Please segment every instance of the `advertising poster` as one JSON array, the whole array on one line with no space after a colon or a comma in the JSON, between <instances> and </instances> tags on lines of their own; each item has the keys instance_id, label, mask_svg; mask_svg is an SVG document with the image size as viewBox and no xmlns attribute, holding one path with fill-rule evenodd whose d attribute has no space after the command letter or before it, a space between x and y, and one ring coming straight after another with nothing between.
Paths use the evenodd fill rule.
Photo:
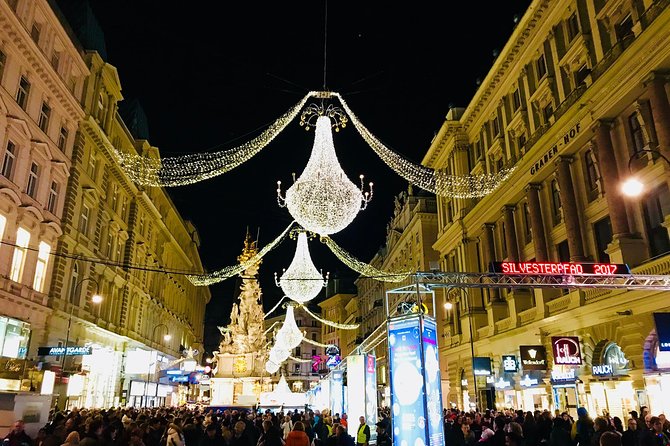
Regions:
<instances>
[{"instance_id":1,"label":"advertising poster","mask_svg":"<svg viewBox=\"0 0 670 446\"><path fill-rule=\"evenodd\" d=\"M331 405L330 409L333 414L338 414L342 415L344 413L343 394L343 373L340 369L335 371L331 372L331 378L330 382L331 390L331 399L330 401Z\"/></svg>"},{"instance_id":2,"label":"advertising poster","mask_svg":"<svg viewBox=\"0 0 670 446\"><path fill-rule=\"evenodd\" d=\"M436 323L433 319L423 316L423 331L422 335L424 364L426 404L427 409L429 446L444 446L444 430L442 414L441 381L441 377L439 365L439 352L437 342Z\"/></svg>"},{"instance_id":3,"label":"advertising poster","mask_svg":"<svg viewBox=\"0 0 670 446\"><path fill-rule=\"evenodd\" d=\"M393 430L393 441L394 445L411 446L425 446L426 438L426 411L424 401L424 385L422 361L420 323L419 314L406 317L391 319L388 324L388 336L391 382L391 399ZM349 403L351 407L352 402L350 397Z\"/></svg>"},{"instance_id":4,"label":"advertising poster","mask_svg":"<svg viewBox=\"0 0 670 446\"><path fill-rule=\"evenodd\" d=\"M366 413L365 415L366 423L370 428L370 443L376 443L377 433L376 434L377 412L377 393L376 370L376 359L374 355L366 355L365 380L365 401Z\"/></svg>"},{"instance_id":5,"label":"advertising poster","mask_svg":"<svg viewBox=\"0 0 670 446\"><path fill-rule=\"evenodd\" d=\"M361 416L365 416L365 398L360 397L365 394L365 355L351 355L346 358L347 364L347 386L348 404L347 411L348 419L352 421L348 423L348 432L352 437L356 438L357 430L359 424L357 419Z\"/></svg>"}]
</instances>

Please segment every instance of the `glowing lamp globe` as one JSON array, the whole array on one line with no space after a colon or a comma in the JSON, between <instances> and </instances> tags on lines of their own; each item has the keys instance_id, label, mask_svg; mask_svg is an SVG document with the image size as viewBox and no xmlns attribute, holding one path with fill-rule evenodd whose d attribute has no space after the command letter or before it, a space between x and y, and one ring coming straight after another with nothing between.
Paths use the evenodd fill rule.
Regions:
<instances>
[{"instance_id":1,"label":"glowing lamp globe","mask_svg":"<svg viewBox=\"0 0 670 446\"><path fill-rule=\"evenodd\" d=\"M631 178L626 180L621 187L623 194L630 197L637 197L643 192L644 186L642 182L635 178Z\"/></svg>"},{"instance_id":2,"label":"glowing lamp globe","mask_svg":"<svg viewBox=\"0 0 670 446\"><path fill-rule=\"evenodd\" d=\"M284 202L292 217L303 227L308 230L321 235L327 235L336 233L347 227L371 198L371 193L365 192L350 181L340 165L334 147L330 118L326 116L319 116L316 123L314 144L307 164L301 175L287 191ZM277 193L281 193L280 187Z\"/></svg>"},{"instance_id":3,"label":"glowing lamp globe","mask_svg":"<svg viewBox=\"0 0 670 446\"><path fill-rule=\"evenodd\" d=\"M298 235L297 245L293 260L288 268L284 272L277 283L281 288L285 295L291 299L299 303L305 303L311 300L317 296L323 287L327 286L328 276L324 279L313 263L309 252L307 236L305 232L300 232Z\"/></svg>"}]
</instances>

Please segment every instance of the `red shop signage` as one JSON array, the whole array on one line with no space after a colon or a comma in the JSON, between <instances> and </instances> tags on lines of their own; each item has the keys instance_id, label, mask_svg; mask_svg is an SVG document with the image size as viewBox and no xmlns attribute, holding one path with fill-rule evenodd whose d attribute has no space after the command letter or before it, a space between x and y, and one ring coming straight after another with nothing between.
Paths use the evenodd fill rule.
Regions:
<instances>
[{"instance_id":1,"label":"red shop signage","mask_svg":"<svg viewBox=\"0 0 670 446\"><path fill-rule=\"evenodd\" d=\"M579 339L578 337L568 336L564 336L562 337L552 337L552 347L554 359L554 364L561 365L582 365L582 360Z\"/></svg>"}]
</instances>

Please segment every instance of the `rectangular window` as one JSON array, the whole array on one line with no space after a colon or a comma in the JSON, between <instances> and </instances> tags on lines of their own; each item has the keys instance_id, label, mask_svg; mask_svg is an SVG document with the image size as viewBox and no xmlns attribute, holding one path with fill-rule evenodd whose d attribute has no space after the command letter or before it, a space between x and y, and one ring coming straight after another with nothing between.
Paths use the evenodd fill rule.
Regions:
<instances>
[{"instance_id":1,"label":"rectangular window","mask_svg":"<svg viewBox=\"0 0 670 446\"><path fill-rule=\"evenodd\" d=\"M47 210L52 213L55 214L58 198L59 184L52 180L50 188L48 201L47 206Z\"/></svg>"},{"instance_id":2,"label":"rectangular window","mask_svg":"<svg viewBox=\"0 0 670 446\"><path fill-rule=\"evenodd\" d=\"M595 223L593 227L595 237L598 261L602 263L610 263L610 258L606 251L608 246L612 241L613 238L610 218L607 217Z\"/></svg>"},{"instance_id":3,"label":"rectangular window","mask_svg":"<svg viewBox=\"0 0 670 446\"><path fill-rule=\"evenodd\" d=\"M295 347L294 354L294 355L296 358L300 358L301 356L301 347L299 346L297 347Z\"/></svg>"},{"instance_id":4,"label":"rectangular window","mask_svg":"<svg viewBox=\"0 0 670 446\"><path fill-rule=\"evenodd\" d=\"M118 196L119 192L118 190L118 186L115 182L112 187L111 202L110 204L113 211L116 212L117 205L118 201Z\"/></svg>"},{"instance_id":5,"label":"rectangular window","mask_svg":"<svg viewBox=\"0 0 670 446\"><path fill-rule=\"evenodd\" d=\"M117 240L116 251L116 256L115 260L120 261L122 260L123 256L123 244L121 239L120 238Z\"/></svg>"},{"instance_id":6,"label":"rectangular window","mask_svg":"<svg viewBox=\"0 0 670 446\"><path fill-rule=\"evenodd\" d=\"M16 244L12 261L10 273L10 279L16 282L21 282L27 252L27 248L30 240L30 233L25 229L20 226L17 232Z\"/></svg>"},{"instance_id":7,"label":"rectangular window","mask_svg":"<svg viewBox=\"0 0 670 446\"><path fill-rule=\"evenodd\" d=\"M141 216L139 220L139 234L144 235L145 223L144 216Z\"/></svg>"},{"instance_id":8,"label":"rectangular window","mask_svg":"<svg viewBox=\"0 0 670 446\"><path fill-rule=\"evenodd\" d=\"M33 41L37 44L39 44L40 37L41 31L41 25L36 22L34 22L31 29L31 37Z\"/></svg>"},{"instance_id":9,"label":"rectangular window","mask_svg":"<svg viewBox=\"0 0 670 446\"><path fill-rule=\"evenodd\" d=\"M317 356L317 352L316 348L313 348L312 351L312 357Z\"/></svg>"},{"instance_id":10,"label":"rectangular window","mask_svg":"<svg viewBox=\"0 0 670 446\"><path fill-rule=\"evenodd\" d=\"M492 124L493 134L494 138L499 135L500 135L500 129L498 117L495 117L492 122Z\"/></svg>"},{"instance_id":11,"label":"rectangular window","mask_svg":"<svg viewBox=\"0 0 670 446\"><path fill-rule=\"evenodd\" d=\"M554 110L553 105L550 101L543 109L543 113L544 123L548 123L550 118L553 114Z\"/></svg>"},{"instance_id":12,"label":"rectangular window","mask_svg":"<svg viewBox=\"0 0 670 446\"><path fill-rule=\"evenodd\" d=\"M598 196L599 188L599 176L595 158L595 155L591 149L588 149L585 153L584 158L587 188L587 194L589 201L593 201Z\"/></svg>"},{"instance_id":13,"label":"rectangular window","mask_svg":"<svg viewBox=\"0 0 670 446\"><path fill-rule=\"evenodd\" d=\"M655 257L670 251L670 241L667 230L663 225L665 218L670 212L670 192L667 185L664 184L648 194L643 203L644 216L649 248L651 257Z\"/></svg>"},{"instance_id":14,"label":"rectangular window","mask_svg":"<svg viewBox=\"0 0 670 446\"><path fill-rule=\"evenodd\" d=\"M39 166L34 162L32 162L31 165L26 192L30 196L35 199L36 198L39 181Z\"/></svg>"},{"instance_id":15,"label":"rectangular window","mask_svg":"<svg viewBox=\"0 0 670 446\"><path fill-rule=\"evenodd\" d=\"M5 216L1 214L0 215L0 241L3 238L7 220Z\"/></svg>"},{"instance_id":16,"label":"rectangular window","mask_svg":"<svg viewBox=\"0 0 670 446\"><path fill-rule=\"evenodd\" d=\"M61 151L65 152L66 147L69 134L67 128L65 127L61 127L58 142L58 146L61 150Z\"/></svg>"},{"instance_id":17,"label":"rectangular window","mask_svg":"<svg viewBox=\"0 0 670 446\"><path fill-rule=\"evenodd\" d=\"M536 60L537 80L539 81L545 76L547 72L547 68L544 54L543 54Z\"/></svg>"},{"instance_id":18,"label":"rectangular window","mask_svg":"<svg viewBox=\"0 0 670 446\"><path fill-rule=\"evenodd\" d=\"M44 288L49 257L51 246L44 242L40 242L39 246L38 255L33 285L33 289L40 292L44 292Z\"/></svg>"},{"instance_id":19,"label":"rectangular window","mask_svg":"<svg viewBox=\"0 0 670 446\"><path fill-rule=\"evenodd\" d=\"M93 150L92 150L89 157L89 161L87 169L87 171L89 175L92 179L95 179L97 164L97 158Z\"/></svg>"},{"instance_id":20,"label":"rectangular window","mask_svg":"<svg viewBox=\"0 0 670 446\"><path fill-rule=\"evenodd\" d=\"M579 33L579 24L578 17L575 11L567 20L567 42L570 43Z\"/></svg>"},{"instance_id":21,"label":"rectangular window","mask_svg":"<svg viewBox=\"0 0 670 446\"><path fill-rule=\"evenodd\" d=\"M18 4L18 0L7 0L7 4L8 3L10 8L16 13L17 12Z\"/></svg>"},{"instance_id":22,"label":"rectangular window","mask_svg":"<svg viewBox=\"0 0 670 446\"><path fill-rule=\"evenodd\" d=\"M527 201L523 206L524 217L525 235L525 243L527 244L531 242L532 240L532 228L528 202L527 204Z\"/></svg>"},{"instance_id":23,"label":"rectangular window","mask_svg":"<svg viewBox=\"0 0 670 446\"><path fill-rule=\"evenodd\" d=\"M0 356L6 358L25 359L27 353L30 336L30 324L15 319L4 317L0 317Z\"/></svg>"},{"instance_id":24,"label":"rectangular window","mask_svg":"<svg viewBox=\"0 0 670 446\"><path fill-rule=\"evenodd\" d=\"M3 161L2 171L2 175L11 180L12 179L13 169L16 157L16 148L14 142L8 141Z\"/></svg>"},{"instance_id":25,"label":"rectangular window","mask_svg":"<svg viewBox=\"0 0 670 446\"><path fill-rule=\"evenodd\" d=\"M551 183L552 215L554 225L559 224L562 220L562 205L560 196L560 192L557 181L553 180Z\"/></svg>"},{"instance_id":26,"label":"rectangular window","mask_svg":"<svg viewBox=\"0 0 670 446\"><path fill-rule=\"evenodd\" d=\"M53 68L57 73L59 68L60 62L60 53L56 51L54 51L52 55L51 62L51 64Z\"/></svg>"},{"instance_id":27,"label":"rectangular window","mask_svg":"<svg viewBox=\"0 0 670 446\"><path fill-rule=\"evenodd\" d=\"M16 98L17 103L22 109L26 110L31 85L29 81L27 80L25 76L21 76L17 93Z\"/></svg>"},{"instance_id":28,"label":"rectangular window","mask_svg":"<svg viewBox=\"0 0 670 446\"><path fill-rule=\"evenodd\" d=\"M641 150L646 146L645 139L641 122L641 118L640 114L636 111L629 116L628 121L629 125L629 129L633 146L633 154Z\"/></svg>"},{"instance_id":29,"label":"rectangular window","mask_svg":"<svg viewBox=\"0 0 670 446\"><path fill-rule=\"evenodd\" d=\"M298 374L300 373L300 364L295 364L294 369L295 373Z\"/></svg>"},{"instance_id":30,"label":"rectangular window","mask_svg":"<svg viewBox=\"0 0 670 446\"><path fill-rule=\"evenodd\" d=\"M49 105L43 101L38 121L38 125L42 131L47 132L50 118L51 109Z\"/></svg>"},{"instance_id":31,"label":"rectangular window","mask_svg":"<svg viewBox=\"0 0 670 446\"><path fill-rule=\"evenodd\" d=\"M518 110L521 106L521 101L520 90L517 88L514 92L512 96L513 110L514 111Z\"/></svg>"},{"instance_id":32,"label":"rectangular window","mask_svg":"<svg viewBox=\"0 0 670 446\"><path fill-rule=\"evenodd\" d=\"M111 258L112 254L112 250L114 243L113 237L112 234L108 233L107 237L106 246L106 255Z\"/></svg>"},{"instance_id":33,"label":"rectangular window","mask_svg":"<svg viewBox=\"0 0 670 446\"><path fill-rule=\"evenodd\" d=\"M558 259L559 262L568 262L570 261L570 257L569 246L567 240L562 241L564 242L559 243L556 247L557 251Z\"/></svg>"},{"instance_id":34,"label":"rectangular window","mask_svg":"<svg viewBox=\"0 0 670 446\"><path fill-rule=\"evenodd\" d=\"M90 215L90 209L87 205L83 204L82 206L79 223L79 232L88 237L88 231Z\"/></svg>"},{"instance_id":35,"label":"rectangular window","mask_svg":"<svg viewBox=\"0 0 670 446\"><path fill-rule=\"evenodd\" d=\"M0 82L2 81L4 70L6 63L6 55L4 52L0 50Z\"/></svg>"},{"instance_id":36,"label":"rectangular window","mask_svg":"<svg viewBox=\"0 0 670 446\"><path fill-rule=\"evenodd\" d=\"M121 204L121 208L120 215L123 220L126 220L127 207L128 201L126 196L124 194L122 197Z\"/></svg>"}]
</instances>

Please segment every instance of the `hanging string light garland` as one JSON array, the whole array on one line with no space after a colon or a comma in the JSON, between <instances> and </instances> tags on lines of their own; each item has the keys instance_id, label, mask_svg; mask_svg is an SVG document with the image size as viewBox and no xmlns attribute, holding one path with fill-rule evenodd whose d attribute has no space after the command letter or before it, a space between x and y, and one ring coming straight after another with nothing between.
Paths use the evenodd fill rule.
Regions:
<instances>
[{"instance_id":1,"label":"hanging string light garland","mask_svg":"<svg viewBox=\"0 0 670 446\"><path fill-rule=\"evenodd\" d=\"M343 108L362 137L375 152L391 169L414 185L440 196L460 198L469 198L482 197L491 193L496 189L511 175L515 168L501 169L498 173L475 175L464 175L460 176L447 174L445 170L436 170L415 164L389 149L366 128L356 116L339 93L333 92L332 96L338 98Z\"/></svg>"},{"instance_id":2,"label":"hanging string light garland","mask_svg":"<svg viewBox=\"0 0 670 446\"><path fill-rule=\"evenodd\" d=\"M302 342L304 342L315 346L327 348L332 346L336 346L333 344L327 344L321 343L317 341L309 339L305 337L304 336Z\"/></svg>"},{"instance_id":3,"label":"hanging string light garland","mask_svg":"<svg viewBox=\"0 0 670 446\"><path fill-rule=\"evenodd\" d=\"M289 359L290 359L296 362L303 363L308 363L312 362L312 359L303 359L292 356L289 356L288 360Z\"/></svg>"},{"instance_id":4,"label":"hanging string light garland","mask_svg":"<svg viewBox=\"0 0 670 446\"><path fill-rule=\"evenodd\" d=\"M335 328L346 330L354 330L358 328L361 324L342 324L326 320L321 318L317 315L313 313L304 305L299 305L302 309L315 319L322 323Z\"/></svg>"},{"instance_id":5,"label":"hanging string light garland","mask_svg":"<svg viewBox=\"0 0 670 446\"><path fill-rule=\"evenodd\" d=\"M308 237L306 231L302 230L295 230L291 232L291 238L296 238L295 234L297 233L297 242L294 257L288 269L285 269L279 281L275 272L275 282L289 298L298 303L304 303L309 301L316 297L323 288L327 285L329 274L327 273L325 279L313 264L308 247Z\"/></svg>"},{"instance_id":6,"label":"hanging string light garland","mask_svg":"<svg viewBox=\"0 0 670 446\"><path fill-rule=\"evenodd\" d=\"M321 240L333 253L337 258L350 268L355 271L366 277L372 278L379 281L395 283L401 282L407 279L412 272L408 271L390 272L383 271L376 268L371 265L357 259L350 254L338 245L336 244L334 240L327 236L322 236Z\"/></svg>"},{"instance_id":7,"label":"hanging string light garland","mask_svg":"<svg viewBox=\"0 0 670 446\"><path fill-rule=\"evenodd\" d=\"M309 99L315 96L318 92L309 92L306 96L269 126L265 131L255 138L239 146L229 150L207 153L197 153L174 157L156 158L122 152L114 148L115 154L120 165L128 176L136 183L141 185L165 187L183 186L205 180L227 172L249 160L264 148L294 120Z\"/></svg>"},{"instance_id":8,"label":"hanging string light garland","mask_svg":"<svg viewBox=\"0 0 670 446\"><path fill-rule=\"evenodd\" d=\"M287 228L274 240L264 247L255 255L246 261L234 266L229 266L217 271L208 274L198 275L187 275L187 279L195 286L206 286L223 281L229 278L239 274L251 266L258 263L267 253L275 248L286 236L295 223L296 222L291 222Z\"/></svg>"},{"instance_id":9,"label":"hanging string light garland","mask_svg":"<svg viewBox=\"0 0 670 446\"><path fill-rule=\"evenodd\" d=\"M281 194L281 181L278 181L277 193L279 206L287 208L294 219L307 230L322 235L337 233L348 226L356 216L360 210L365 209L372 197L373 184L369 183L370 190L364 192L363 175L360 176L361 184L360 188L350 181L340 165L335 151L331 126L338 128L346 124L337 120L340 113L330 108L311 107L305 113L316 113L316 127L313 147L307 164L301 175L287 191L285 197ZM304 113L301 122L310 122ZM302 124L308 128L310 124Z\"/></svg>"}]
</instances>

